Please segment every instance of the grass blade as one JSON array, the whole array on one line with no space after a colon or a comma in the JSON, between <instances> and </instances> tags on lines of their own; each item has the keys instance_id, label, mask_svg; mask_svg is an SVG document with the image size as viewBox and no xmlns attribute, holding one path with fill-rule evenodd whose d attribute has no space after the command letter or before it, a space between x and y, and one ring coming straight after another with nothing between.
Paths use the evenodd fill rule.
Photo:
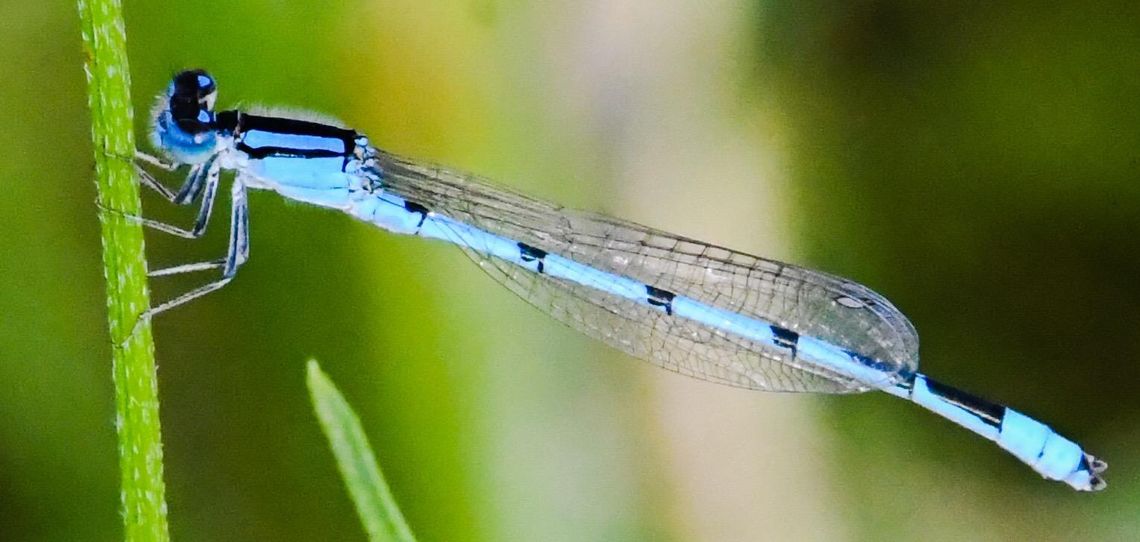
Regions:
<instances>
[{"instance_id":1,"label":"grass blade","mask_svg":"<svg viewBox=\"0 0 1140 542\"><path fill-rule=\"evenodd\" d=\"M338 467L349 491L366 532L373 541L414 542L414 537L398 508L383 477L358 417L316 361L310 360L307 369L307 381L315 410L337 461Z\"/></svg>"}]
</instances>

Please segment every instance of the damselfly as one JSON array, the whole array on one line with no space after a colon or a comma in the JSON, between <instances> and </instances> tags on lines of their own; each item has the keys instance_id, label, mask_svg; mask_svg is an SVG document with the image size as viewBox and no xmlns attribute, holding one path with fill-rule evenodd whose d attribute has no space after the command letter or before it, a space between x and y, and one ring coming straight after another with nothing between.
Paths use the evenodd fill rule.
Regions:
<instances>
[{"instance_id":1,"label":"damselfly","mask_svg":"<svg viewBox=\"0 0 1140 542\"><path fill-rule=\"evenodd\" d=\"M374 148L363 134L322 122L215 109L216 80L202 70L177 73L153 112L152 143L170 162L140 153L139 160L171 170L188 166L186 181L177 192L168 189L140 168L142 182L178 205L200 201L197 219L189 230L142 218L145 225L193 239L205 232L224 170L232 171L229 247L224 258L154 271L152 277L207 270L221 271L218 279L152 308L147 317L222 288L250 255L246 189L269 189L293 200L338 210L392 232L439 240L456 245L494 279L556 319L629 354L676 372L705 380L755 390L834 393L881 391L913 402L995 442L1048 479L1062 481L1079 490L1103 490L1106 465L1045 425L1010 409L936 382L918 371L918 337L910 321L886 299L860 284L832 275L750 255L613 218L564 208L499 187L472 176L413 161Z\"/></svg>"}]
</instances>

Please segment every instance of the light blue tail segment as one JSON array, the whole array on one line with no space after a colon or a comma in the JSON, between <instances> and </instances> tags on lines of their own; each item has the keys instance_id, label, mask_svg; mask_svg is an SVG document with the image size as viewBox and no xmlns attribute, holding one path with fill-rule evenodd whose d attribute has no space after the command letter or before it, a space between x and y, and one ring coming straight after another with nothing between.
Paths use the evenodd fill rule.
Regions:
<instances>
[{"instance_id":1,"label":"light blue tail segment","mask_svg":"<svg viewBox=\"0 0 1140 542\"><path fill-rule=\"evenodd\" d=\"M1106 482L1098 475L1107 468L1107 464L1082 450L1079 445L1056 433L1048 426L1005 406L999 405L934 381L919 372L911 382L899 384L884 391L918 404L994 442L1025 463L1047 479L1064 482L1077 490L1086 491L1099 491L1106 487Z\"/></svg>"}]
</instances>

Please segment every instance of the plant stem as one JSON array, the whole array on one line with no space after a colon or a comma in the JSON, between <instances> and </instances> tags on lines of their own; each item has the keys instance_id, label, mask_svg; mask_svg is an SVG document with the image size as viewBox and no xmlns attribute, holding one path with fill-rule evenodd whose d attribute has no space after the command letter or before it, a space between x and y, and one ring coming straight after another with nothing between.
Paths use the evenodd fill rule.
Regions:
<instances>
[{"instance_id":1,"label":"plant stem","mask_svg":"<svg viewBox=\"0 0 1140 542\"><path fill-rule=\"evenodd\" d=\"M121 478L121 503L125 540L168 541L157 381L150 321L138 321L138 316L149 307L142 226L126 217L139 215L141 206L132 161L135 150L124 23L119 0L79 0L78 4L85 55L95 159L95 177L99 201L104 272L107 283L108 320L112 342L112 359Z\"/></svg>"}]
</instances>

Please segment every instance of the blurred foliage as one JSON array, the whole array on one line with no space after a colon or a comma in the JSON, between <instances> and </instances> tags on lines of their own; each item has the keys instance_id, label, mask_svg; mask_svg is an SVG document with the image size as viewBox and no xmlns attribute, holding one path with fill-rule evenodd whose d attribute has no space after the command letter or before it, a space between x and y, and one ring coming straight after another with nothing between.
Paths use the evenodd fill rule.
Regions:
<instances>
[{"instance_id":1,"label":"blurred foliage","mask_svg":"<svg viewBox=\"0 0 1140 542\"><path fill-rule=\"evenodd\" d=\"M310 360L307 365L307 383L315 412L335 457L343 480L370 540L388 542L414 542L415 538L400 511L383 476L358 416L326 374L321 371L317 360Z\"/></svg>"},{"instance_id":2,"label":"blurred foliage","mask_svg":"<svg viewBox=\"0 0 1140 542\"><path fill-rule=\"evenodd\" d=\"M1107 493L1089 497L1041 480L991 445L886 396L827 398L820 424L835 434L831 468L820 473L837 492L851 536L861 539L1127 539L1138 533L1138 326L1140 253L1134 248L1140 219L1137 8L1129 3L1087 3L1044 9L1036 5L810 1L739 10L752 50L731 67L751 74L728 109L735 123L768 118L755 146L777 141L783 156L801 261L864 282L890 298L914 320L923 337L924 371L1043 419L1109 461ZM253 193L252 260L230 288L156 320L172 537L181 540L350 540L364 537L305 399L302 361L316 356L359 412L407 520L422 540L656 540L686 537L654 432L639 367L545 320L481 276L459 252L385 235L343 217ZM138 127L144 129L152 95L181 67L207 66L221 82L221 107L287 103L343 117L387 148L476 171L559 201L598 208L615 179L612 149L594 137L616 127L568 115L552 120L541 115L559 73L544 55L570 38L565 20L621 14L598 5L394 0L329 5L259 1L131 3L126 8ZM1 133L3 199L0 303L0 538L6 540L114 540L120 534L111 383L77 22L72 4L6 2L3 8L0 97L10 121ZM226 233L216 225L202 243L149 236L152 266L216 256ZM183 224L189 217L151 199L147 214ZM157 300L195 283L192 279L155 282Z\"/></svg>"},{"instance_id":3,"label":"blurred foliage","mask_svg":"<svg viewBox=\"0 0 1140 542\"><path fill-rule=\"evenodd\" d=\"M866 539L884 532L921 539L1126 539L1140 532L1136 516L1117 514L1140 505L1136 427L1140 421L1140 326L1134 316L1140 308L1140 255L1136 236L1140 229L1140 62L1140 10L1132 3L1079 3L1043 8L1037 4L861 2L814 2L762 7L757 78L773 94L788 123L799 229L806 258L819 266L864 282L892 299L918 327L923 343L923 371L1042 418L1110 463L1108 492L1092 498L1053 490L983 440L967 438L949 423L930 423L926 413L877 397L829 400L829 415L845 443L835 462L850 502L849 517Z\"/></svg>"}]
</instances>

